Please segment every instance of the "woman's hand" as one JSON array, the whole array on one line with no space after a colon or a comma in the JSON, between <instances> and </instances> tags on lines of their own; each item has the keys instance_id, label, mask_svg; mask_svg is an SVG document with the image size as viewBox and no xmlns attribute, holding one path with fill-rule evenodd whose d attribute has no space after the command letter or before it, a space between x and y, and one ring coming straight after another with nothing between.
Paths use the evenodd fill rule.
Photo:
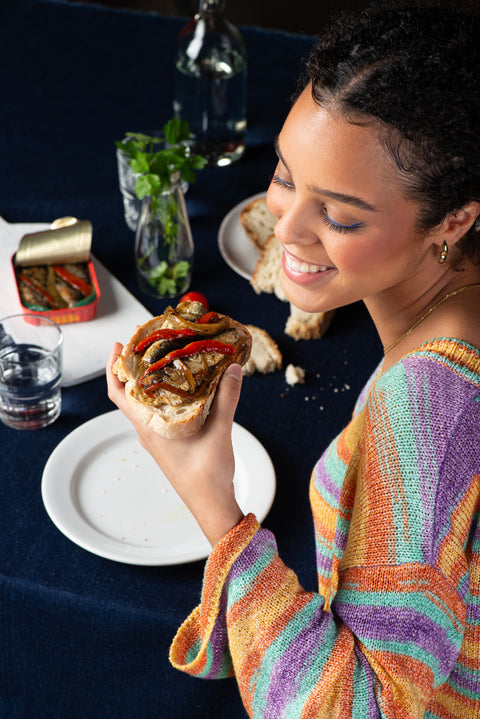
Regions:
<instances>
[{"instance_id":1,"label":"woman's hand","mask_svg":"<svg viewBox=\"0 0 480 719\"><path fill-rule=\"evenodd\" d=\"M234 460L231 438L232 425L242 383L242 372L240 365L232 365L228 367L218 386L215 399L207 421L202 429L193 436L183 439L167 439L150 429L133 415L125 397L124 385L112 371L112 365L123 349L121 344L116 343L109 358L106 369L107 375L108 396L133 424L141 444L152 456L195 518L213 547L244 516L235 499L233 482Z\"/></svg>"}]
</instances>

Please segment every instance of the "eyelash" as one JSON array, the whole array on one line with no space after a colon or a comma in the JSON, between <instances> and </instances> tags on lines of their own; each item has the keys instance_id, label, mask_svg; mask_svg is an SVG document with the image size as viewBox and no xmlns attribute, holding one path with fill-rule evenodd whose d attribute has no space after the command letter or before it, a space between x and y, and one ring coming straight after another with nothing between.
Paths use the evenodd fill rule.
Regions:
<instances>
[{"instance_id":1,"label":"eyelash","mask_svg":"<svg viewBox=\"0 0 480 719\"><path fill-rule=\"evenodd\" d=\"M355 232L362 227L363 223L357 223L353 225L348 226L339 224L334 222L328 215L325 209L325 213L321 218L324 223L331 229L334 231L345 234Z\"/></svg>"},{"instance_id":2,"label":"eyelash","mask_svg":"<svg viewBox=\"0 0 480 719\"><path fill-rule=\"evenodd\" d=\"M328 216L326 208L324 208L324 213L321 218L322 222L327 225L328 228L336 232L345 234L357 231L363 226L363 222L348 226L339 224L334 221ZM295 189L294 185L282 179L279 175L275 174L272 178L272 183L290 191Z\"/></svg>"}]
</instances>

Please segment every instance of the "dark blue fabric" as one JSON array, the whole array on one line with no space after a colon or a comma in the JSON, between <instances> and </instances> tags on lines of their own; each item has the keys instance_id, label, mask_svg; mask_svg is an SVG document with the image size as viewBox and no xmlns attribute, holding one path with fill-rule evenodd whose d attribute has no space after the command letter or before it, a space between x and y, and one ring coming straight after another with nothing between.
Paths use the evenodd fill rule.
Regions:
<instances>
[{"instance_id":1,"label":"dark blue fabric","mask_svg":"<svg viewBox=\"0 0 480 719\"><path fill-rule=\"evenodd\" d=\"M50 521L41 501L40 487L44 463L60 440L83 422L113 408L106 395L104 377L64 391L62 417L53 425L37 432L20 432L1 426L0 617L0 719L234 719L245 716L234 681L209 682L187 677L169 666L168 647L176 629L199 599L203 562L171 567L137 567L109 561L84 551L62 535ZM181 20L51 0L4 0L0 10L0 214L9 222L49 221L70 214L93 221L93 253L155 314L164 306L139 292L131 267L133 236L125 225L117 182L114 143L127 131L159 128L171 115L173 51ZM295 342L283 333L289 307L268 295L257 296L247 282L225 266L216 245L220 220L237 202L266 188L275 164L272 142L287 112L301 62L313 38L244 28L249 64L247 152L241 161L227 169L202 171L186 197L197 251L193 288L206 293L214 308L267 329L278 342L287 365L290 361L307 369L307 384L288 389L282 372L246 379L236 419L262 441L276 466L278 488L275 503L264 524L276 533L283 559L297 571L306 589L316 588L313 537L307 492L310 470L322 449L349 418L356 394L380 358L379 344L365 309L357 305L338 311L327 335L321 341Z\"/></svg>"}]
</instances>

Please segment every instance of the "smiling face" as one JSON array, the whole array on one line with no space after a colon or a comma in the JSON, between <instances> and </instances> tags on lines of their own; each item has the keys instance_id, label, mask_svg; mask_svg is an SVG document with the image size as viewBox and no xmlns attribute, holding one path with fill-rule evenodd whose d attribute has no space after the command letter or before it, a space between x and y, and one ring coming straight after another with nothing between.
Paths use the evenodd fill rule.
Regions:
<instances>
[{"instance_id":1,"label":"smiling face","mask_svg":"<svg viewBox=\"0 0 480 719\"><path fill-rule=\"evenodd\" d=\"M379 142L374 125L354 125L331 110L319 107L313 100L308 86L296 102L286 120L277 142L278 165L267 195L268 206L277 219L275 233L284 246L282 285L289 300L299 308L313 312L325 311L363 299L368 305L395 296L397 301L418 296L433 279L438 251L434 236L426 237L415 228L420 206L401 192L399 172Z\"/></svg>"}]
</instances>

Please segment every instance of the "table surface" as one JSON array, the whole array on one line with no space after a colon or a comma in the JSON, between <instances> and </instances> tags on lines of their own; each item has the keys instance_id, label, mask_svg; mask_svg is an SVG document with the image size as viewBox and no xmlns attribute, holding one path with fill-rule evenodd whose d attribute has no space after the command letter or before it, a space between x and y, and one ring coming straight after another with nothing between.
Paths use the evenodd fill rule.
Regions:
<instances>
[{"instance_id":1,"label":"table surface","mask_svg":"<svg viewBox=\"0 0 480 719\"><path fill-rule=\"evenodd\" d=\"M135 566L105 559L79 547L59 531L46 514L41 495L42 472L49 456L62 439L86 421L111 410L103 376L63 390L62 414L55 424L42 430L22 432L0 426L3 459L0 480L3 516L0 526L0 716L10 719L124 719L245 717L234 680L211 682L194 679L174 670L168 662L168 648L177 627L198 602L204 561L168 566ZM93 254L151 313L159 314L166 304L140 293L132 270L133 234L125 225L117 180L114 144L127 131L159 128L172 114L172 66L176 36L183 22L161 16L51 0L15 0L0 7L0 53L2 108L0 143L3 171L0 175L0 215L9 223L47 222L69 214L93 222ZM227 168L202 171L186 198L197 253L192 288L206 294L214 308L267 330L278 343L285 361L305 368L306 384L289 387L282 372L246 378L236 420L258 438L273 460L277 482L276 500L263 524L275 533L283 560L296 571L305 589L316 590L313 532L307 494L310 470L323 449L349 418L358 392L380 359L380 347L372 323L361 304L338 310L326 337L316 341L294 341L283 333L289 307L270 295L256 295L248 282L226 266L217 246L217 234L222 219L238 202L266 188L275 166L273 143L289 107L301 61L314 38L242 27L248 54L248 119L247 150L241 161Z\"/></svg>"}]
</instances>

